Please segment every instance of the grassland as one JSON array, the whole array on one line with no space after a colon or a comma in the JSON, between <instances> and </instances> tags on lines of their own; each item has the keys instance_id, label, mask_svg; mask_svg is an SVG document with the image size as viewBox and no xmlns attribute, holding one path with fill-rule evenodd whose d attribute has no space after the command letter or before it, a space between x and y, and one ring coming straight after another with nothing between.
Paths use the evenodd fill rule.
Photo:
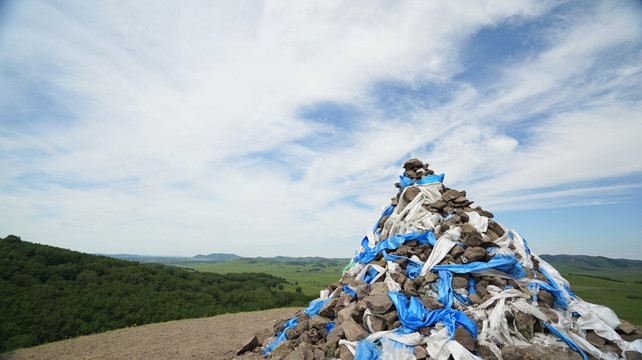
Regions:
<instances>
[{"instance_id":1,"label":"grassland","mask_svg":"<svg viewBox=\"0 0 642 360\"><path fill-rule=\"evenodd\" d=\"M642 325L642 284L629 282L620 282L578 275L562 275L571 283L571 289L582 299L589 302L604 305L614 310L619 317L637 325Z\"/></svg>"},{"instance_id":2,"label":"grassland","mask_svg":"<svg viewBox=\"0 0 642 360\"><path fill-rule=\"evenodd\" d=\"M286 258L278 259L246 258L238 259L220 263L186 263L174 264L177 266L189 268L199 271L221 273L219 274L248 272L261 273L265 273L284 278L289 282L284 285L283 291L296 291L296 287L300 288L302 293L309 296L319 296L319 291L326 288L330 284L339 280L341 276L343 269L350 261L350 259L336 259L314 258L307 259L295 258L290 259Z\"/></svg>"}]
</instances>

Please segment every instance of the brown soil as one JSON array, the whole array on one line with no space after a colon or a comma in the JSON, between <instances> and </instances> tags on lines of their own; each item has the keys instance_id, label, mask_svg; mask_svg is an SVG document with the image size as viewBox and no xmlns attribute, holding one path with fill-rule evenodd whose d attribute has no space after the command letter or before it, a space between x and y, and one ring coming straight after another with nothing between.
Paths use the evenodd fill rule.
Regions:
<instances>
[{"instance_id":1,"label":"brown soil","mask_svg":"<svg viewBox=\"0 0 642 360\"><path fill-rule=\"evenodd\" d=\"M71 339L30 348L21 349L11 353L0 355L2 360L43 359L193 359L265 359L260 353L250 352L237 357L235 352L257 332L266 329L272 330L278 320L293 318L301 308L287 308L255 312L223 315L207 318L176 321L123 329Z\"/></svg>"}]
</instances>

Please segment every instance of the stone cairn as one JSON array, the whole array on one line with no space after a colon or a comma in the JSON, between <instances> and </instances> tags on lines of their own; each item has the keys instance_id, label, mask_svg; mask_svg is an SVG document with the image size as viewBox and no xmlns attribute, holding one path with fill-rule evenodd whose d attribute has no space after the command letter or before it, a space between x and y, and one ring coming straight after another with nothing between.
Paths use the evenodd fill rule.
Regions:
<instances>
[{"instance_id":1,"label":"stone cairn","mask_svg":"<svg viewBox=\"0 0 642 360\"><path fill-rule=\"evenodd\" d=\"M492 220L493 215L466 198L466 193L443 186L443 174L437 175L418 159L410 159L403 164L405 171L396 186L400 189L372 230L363 239L359 250L339 281L328 286L310 306L293 318L276 325L273 337L265 339L261 348L255 337L237 353L253 350L276 359L505 359L642 359L642 335L640 328L619 319L611 309L583 301L571 291L569 283L549 264L530 251L525 240L516 232Z\"/></svg>"}]
</instances>

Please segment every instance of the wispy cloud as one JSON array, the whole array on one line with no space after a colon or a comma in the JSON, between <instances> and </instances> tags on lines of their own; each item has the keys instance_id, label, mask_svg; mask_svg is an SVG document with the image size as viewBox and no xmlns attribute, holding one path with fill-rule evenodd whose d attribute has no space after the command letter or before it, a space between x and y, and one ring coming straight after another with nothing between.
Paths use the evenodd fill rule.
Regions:
<instances>
[{"instance_id":1,"label":"wispy cloud","mask_svg":"<svg viewBox=\"0 0 642 360\"><path fill-rule=\"evenodd\" d=\"M19 235L85 251L190 254L211 251L226 251L252 255L290 254L346 256L358 245L358 237L377 219L380 207L396 191L392 186L404 159L413 155L429 161L435 170L447 173L446 184L467 189L470 197L486 208L519 209L613 201L613 194L639 193L641 166L631 155L642 153L640 142L641 26L632 3L521 2L467 3L303 2L167 3L71 4L33 1L13 7L11 24L0 28L0 163L4 175L0 181L0 226ZM518 29L523 45L492 44L499 54L482 54L470 62L479 34L490 29L502 35L502 29ZM618 182L622 176L633 180L631 185Z\"/></svg>"}]
</instances>

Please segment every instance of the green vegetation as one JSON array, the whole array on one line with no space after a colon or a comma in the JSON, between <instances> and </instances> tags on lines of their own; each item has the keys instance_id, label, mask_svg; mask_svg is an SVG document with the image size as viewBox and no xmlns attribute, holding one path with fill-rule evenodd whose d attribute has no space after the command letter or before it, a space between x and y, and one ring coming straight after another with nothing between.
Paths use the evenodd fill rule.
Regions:
<instances>
[{"instance_id":1,"label":"green vegetation","mask_svg":"<svg viewBox=\"0 0 642 360\"><path fill-rule=\"evenodd\" d=\"M562 274L590 276L614 281L633 282L639 282L642 278L642 261L638 260L617 259L613 259L600 256L572 255L542 255L541 258L549 263L554 267Z\"/></svg>"},{"instance_id":2,"label":"green vegetation","mask_svg":"<svg viewBox=\"0 0 642 360\"><path fill-rule=\"evenodd\" d=\"M324 289L330 284L339 280L343 269L350 261L350 259L301 258L276 257L278 258L243 258L220 263L180 263L174 265L197 270L203 272L213 272L221 274L251 272L262 272L286 279L288 283L284 285L285 291L301 292L315 298L319 296L319 291Z\"/></svg>"},{"instance_id":3,"label":"green vegetation","mask_svg":"<svg viewBox=\"0 0 642 360\"><path fill-rule=\"evenodd\" d=\"M570 282L572 291L584 300L592 303L604 305L614 310L619 317L634 324L642 325L642 293L642 284L629 282L613 281L592 277L577 275L562 275Z\"/></svg>"},{"instance_id":4,"label":"green vegetation","mask_svg":"<svg viewBox=\"0 0 642 360\"><path fill-rule=\"evenodd\" d=\"M17 236L10 235L0 241L0 352L97 332L150 323L189 318L211 316L224 313L257 310L289 306L306 306L313 297L291 291L278 289L278 285L287 285L285 279L266 274L237 273L224 275L212 273L199 273L162 265L152 265L87 254L23 241Z\"/></svg>"}]
</instances>

